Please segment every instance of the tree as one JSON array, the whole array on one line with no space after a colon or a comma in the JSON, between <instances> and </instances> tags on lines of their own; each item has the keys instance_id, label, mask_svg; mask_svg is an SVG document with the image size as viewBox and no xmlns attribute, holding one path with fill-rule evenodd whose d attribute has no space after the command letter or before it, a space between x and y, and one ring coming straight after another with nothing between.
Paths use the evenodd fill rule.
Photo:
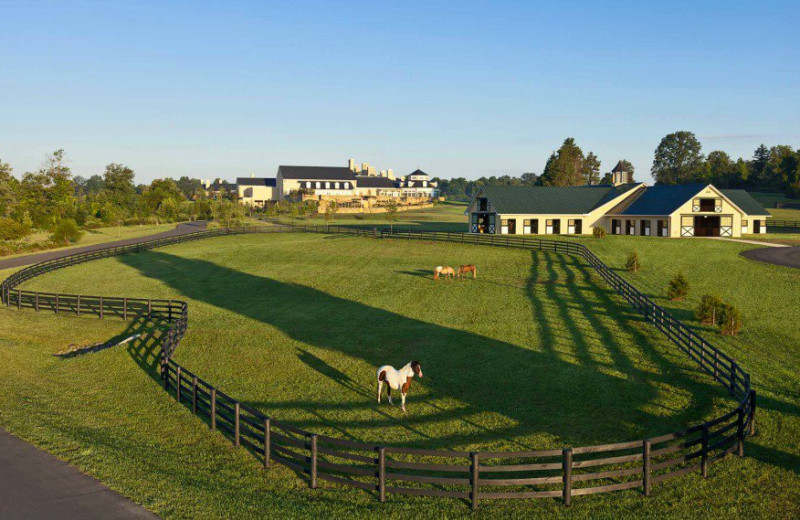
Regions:
<instances>
[{"instance_id":1,"label":"tree","mask_svg":"<svg viewBox=\"0 0 800 520\"><path fill-rule=\"evenodd\" d=\"M701 298L701 302L697 309L695 314L697 319L703 324L715 324L717 323L722 303L721 299L712 295L703 295Z\"/></svg>"},{"instance_id":2,"label":"tree","mask_svg":"<svg viewBox=\"0 0 800 520\"><path fill-rule=\"evenodd\" d=\"M594 238L601 239L605 238L607 233L606 228L601 225L596 225L593 230L593 234Z\"/></svg>"},{"instance_id":3,"label":"tree","mask_svg":"<svg viewBox=\"0 0 800 520\"><path fill-rule=\"evenodd\" d=\"M703 157L701 153L702 146L693 133L686 131L678 131L664 137L656 149L653 164L651 171L653 177L658 184L682 184L695 182L703 164Z\"/></svg>"},{"instance_id":4,"label":"tree","mask_svg":"<svg viewBox=\"0 0 800 520\"><path fill-rule=\"evenodd\" d=\"M0 158L0 218L11 214L13 208L17 205L18 201L19 182L12 174L13 170L9 164L4 162Z\"/></svg>"},{"instance_id":5,"label":"tree","mask_svg":"<svg viewBox=\"0 0 800 520\"><path fill-rule=\"evenodd\" d=\"M637 273L641 269L641 265L639 259L637 251L632 251L629 255L625 265L626 270L633 273Z\"/></svg>"},{"instance_id":6,"label":"tree","mask_svg":"<svg viewBox=\"0 0 800 520\"><path fill-rule=\"evenodd\" d=\"M622 165L624 171L628 172L633 176L635 169L632 163L626 159L622 159L621 161Z\"/></svg>"},{"instance_id":7,"label":"tree","mask_svg":"<svg viewBox=\"0 0 800 520\"><path fill-rule=\"evenodd\" d=\"M95 195L100 192L105 188L105 184L103 178L99 175L93 175L88 179L84 181L83 187L84 193L88 195Z\"/></svg>"},{"instance_id":8,"label":"tree","mask_svg":"<svg viewBox=\"0 0 800 520\"><path fill-rule=\"evenodd\" d=\"M589 185L598 184L600 179L600 171L601 163L597 157L593 152L589 152L583 163L583 168L584 184Z\"/></svg>"},{"instance_id":9,"label":"tree","mask_svg":"<svg viewBox=\"0 0 800 520\"><path fill-rule=\"evenodd\" d=\"M50 240L60 244L75 243L79 241L83 234L78 227L76 221L70 218L65 218L59 222L55 227Z\"/></svg>"},{"instance_id":10,"label":"tree","mask_svg":"<svg viewBox=\"0 0 800 520\"><path fill-rule=\"evenodd\" d=\"M202 187L202 182L198 179L194 179L187 176L183 176L175 183L179 189L184 195L188 200L194 200L198 192ZM203 190L204 194L206 192Z\"/></svg>"},{"instance_id":11,"label":"tree","mask_svg":"<svg viewBox=\"0 0 800 520\"><path fill-rule=\"evenodd\" d=\"M749 179L751 184L757 187L766 184L766 172L770 157L770 150L762 143L754 152L753 158L750 162L749 175Z\"/></svg>"},{"instance_id":12,"label":"tree","mask_svg":"<svg viewBox=\"0 0 800 520\"><path fill-rule=\"evenodd\" d=\"M722 335L737 335L742 326L742 320L741 313L738 308L731 304L724 303L720 306L719 313L719 323Z\"/></svg>"},{"instance_id":13,"label":"tree","mask_svg":"<svg viewBox=\"0 0 800 520\"><path fill-rule=\"evenodd\" d=\"M118 209L127 214L131 213L135 203L136 193L135 186L133 182L134 176L134 171L130 168L121 164L116 163L112 163L106 166L103 178L104 189L107 194L108 198Z\"/></svg>"},{"instance_id":14,"label":"tree","mask_svg":"<svg viewBox=\"0 0 800 520\"><path fill-rule=\"evenodd\" d=\"M393 231L393 222L397 221L398 207L397 202L391 199L386 205L386 211L385 216L386 220L390 223L390 233L394 232Z\"/></svg>"},{"instance_id":15,"label":"tree","mask_svg":"<svg viewBox=\"0 0 800 520\"><path fill-rule=\"evenodd\" d=\"M163 220L171 220L171 218L179 213L180 207L179 203L183 200L183 196L173 180L169 179L155 179L150 186L145 189L141 196L142 205L148 216L155 216L158 223Z\"/></svg>"},{"instance_id":16,"label":"tree","mask_svg":"<svg viewBox=\"0 0 800 520\"><path fill-rule=\"evenodd\" d=\"M541 177L542 183L546 186L578 186L586 184L587 172L585 165L586 160L582 150L575 142L574 138L566 138L561 147L549 157Z\"/></svg>"},{"instance_id":17,"label":"tree","mask_svg":"<svg viewBox=\"0 0 800 520\"><path fill-rule=\"evenodd\" d=\"M56 224L73 213L76 206L75 188L72 182L70 169L65 165L64 150L57 150L46 158L44 165L36 172L27 172L19 185L19 202L12 213L12 217L19 221L25 214L29 216L34 226L41 229L53 229Z\"/></svg>"},{"instance_id":18,"label":"tree","mask_svg":"<svg viewBox=\"0 0 800 520\"><path fill-rule=\"evenodd\" d=\"M673 301L682 300L687 296L690 286L687 278L681 273L677 273L669 283L667 293L668 298Z\"/></svg>"},{"instance_id":19,"label":"tree","mask_svg":"<svg viewBox=\"0 0 800 520\"><path fill-rule=\"evenodd\" d=\"M718 187L728 187L735 185L737 172L735 164L727 153L723 151L713 151L708 154L706 160L704 181L711 183Z\"/></svg>"},{"instance_id":20,"label":"tree","mask_svg":"<svg viewBox=\"0 0 800 520\"><path fill-rule=\"evenodd\" d=\"M326 221L327 225L329 225L331 220L333 219L338 210L338 204L334 201L329 201L325 209L324 217Z\"/></svg>"}]
</instances>

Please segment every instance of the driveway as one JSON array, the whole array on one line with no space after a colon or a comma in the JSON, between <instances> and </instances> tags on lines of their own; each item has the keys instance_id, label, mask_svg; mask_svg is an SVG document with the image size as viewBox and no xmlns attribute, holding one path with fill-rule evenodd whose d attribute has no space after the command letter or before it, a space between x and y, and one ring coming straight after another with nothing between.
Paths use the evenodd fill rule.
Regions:
<instances>
[{"instance_id":1,"label":"driveway","mask_svg":"<svg viewBox=\"0 0 800 520\"><path fill-rule=\"evenodd\" d=\"M765 248L753 249L739 253L746 258L776 265L796 268L800 269L800 247L769 247Z\"/></svg>"},{"instance_id":2,"label":"driveway","mask_svg":"<svg viewBox=\"0 0 800 520\"><path fill-rule=\"evenodd\" d=\"M115 519L156 520L156 516L68 464L0 429L0 519L39 519L86 520Z\"/></svg>"},{"instance_id":3,"label":"driveway","mask_svg":"<svg viewBox=\"0 0 800 520\"><path fill-rule=\"evenodd\" d=\"M206 221L194 221L196 222L183 223L170 230L163 232L147 236L97 244L89 246L66 249L62 250L48 251L2 260L0 260L0 270L18 267L71 255L73 254L93 251L109 247L129 245L156 239L167 238L173 237L204 230L207 223Z\"/></svg>"}]
</instances>

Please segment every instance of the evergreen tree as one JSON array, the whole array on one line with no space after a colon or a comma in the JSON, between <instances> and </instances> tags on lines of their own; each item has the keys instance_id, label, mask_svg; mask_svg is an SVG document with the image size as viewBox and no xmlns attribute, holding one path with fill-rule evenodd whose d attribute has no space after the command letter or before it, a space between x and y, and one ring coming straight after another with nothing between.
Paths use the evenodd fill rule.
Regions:
<instances>
[{"instance_id":1,"label":"evergreen tree","mask_svg":"<svg viewBox=\"0 0 800 520\"><path fill-rule=\"evenodd\" d=\"M600 172L601 162L593 152L589 152L583 163L584 184L591 185L598 184L600 179Z\"/></svg>"}]
</instances>

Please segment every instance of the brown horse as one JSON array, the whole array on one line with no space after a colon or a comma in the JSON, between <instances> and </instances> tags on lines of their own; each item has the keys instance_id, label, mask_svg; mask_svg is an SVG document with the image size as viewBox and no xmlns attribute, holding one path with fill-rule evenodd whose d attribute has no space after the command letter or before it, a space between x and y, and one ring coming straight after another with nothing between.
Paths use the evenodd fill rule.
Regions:
<instances>
[{"instance_id":1,"label":"brown horse","mask_svg":"<svg viewBox=\"0 0 800 520\"><path fill-rule=\"evenodd\" d=\"M476 279L477 273L476 266L472 264L467 265L461 265L458 271L458 278L462 278L471 272L473 279Z\"/></svg>"},{"instance_id":2,"label":"brown horse","mask_svg":"<svg viewBox=\"0 0 800 520\"><path fill-rule=\"evenodd\" d=\"M445 276L448 280L456 275L455 270L449 266L437 266L434 271L434 280L438 282L440 275Z\"/></svg>"}]
</instances>

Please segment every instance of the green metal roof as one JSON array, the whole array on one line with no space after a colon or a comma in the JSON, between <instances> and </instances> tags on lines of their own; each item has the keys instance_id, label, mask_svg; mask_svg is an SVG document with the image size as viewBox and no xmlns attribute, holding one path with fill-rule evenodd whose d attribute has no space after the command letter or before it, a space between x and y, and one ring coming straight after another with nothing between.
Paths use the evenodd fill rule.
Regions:
<instances>
[{"instance_id":1,"label":"green metal roof","mask_svg":"<svg viewBox=\"0 0 800 520\"><path fill-rule=\"evenodd\" d=\"M745 190L735 189L722 189L718 190L725 195L732 202L748 215L751 216L770 216L769 212Z\"/></svg>"},{"instance_id":2,"label":"green metal roof","mask_svg":"<svg viewBox=\"0 0 800 520\"><path fill-rule=\"evenodd\" d=\"M616 187L609 185L576 186L562 187L542 186L526 187L504 186L490 186L482 187L481 191L498 214L585 214L640 185L640 183L620 185Z\"/></svg>"},{"instance_id":3,"label":"green metal roof","mask_svg":"<svg viewBox=\"0 0 800 520\"><path fill-rule=\"evenodd\" d=\"M629 205L619 213L620 215L637 216L668 216L703 190L708 185L702 184L681 184L679 185L657 185L647 188Z\"/></svg>"}]
</instances>

